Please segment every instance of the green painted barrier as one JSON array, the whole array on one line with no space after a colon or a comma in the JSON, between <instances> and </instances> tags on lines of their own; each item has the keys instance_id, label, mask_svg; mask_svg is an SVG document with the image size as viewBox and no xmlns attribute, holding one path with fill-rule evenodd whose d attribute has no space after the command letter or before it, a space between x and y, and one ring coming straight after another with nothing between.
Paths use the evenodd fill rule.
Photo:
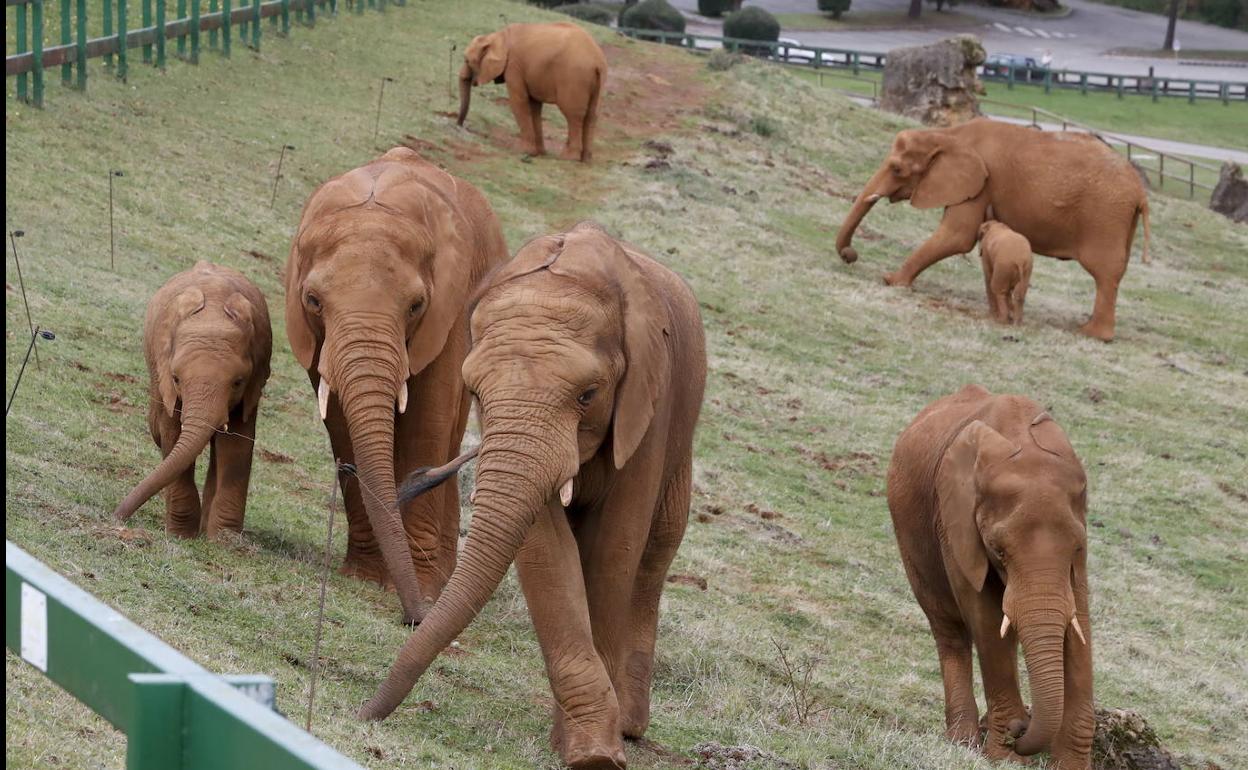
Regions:
<instances>
[{"instance_id":1,"label":"green painted barrier","mask_svg":"<svg viewBox=\"0 0 1248 770\"><path fill-rule=\"evenodd\" d=\"M220 768L262 767L266 770L360 770L360 766L287 721L273 710L274 684L266 676L218 677L80 589L6 539L5 634L8 648L127 735L127 770L206 770Z\"/></svg>"}]
</instances>

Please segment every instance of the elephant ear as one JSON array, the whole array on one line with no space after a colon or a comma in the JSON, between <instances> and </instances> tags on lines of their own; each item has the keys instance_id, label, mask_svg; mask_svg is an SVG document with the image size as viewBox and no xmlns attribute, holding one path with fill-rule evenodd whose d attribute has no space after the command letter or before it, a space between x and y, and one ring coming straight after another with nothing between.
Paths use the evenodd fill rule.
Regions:
<instances>
[{"instance_id":1,"label":"elephant ear","mask_svg":"<svg viewBox=\"0 0 1248 770\"><path fill-rule=\"evenodd\" d=\"M409 371L414 376L430 364L444 350L450 332L466 314L466 309L475 281L473 258L476 240L472 231L473 224L451 207L459 208L456 198L446 200L434 187L428 187L426 214L434 240L434 252L426 267L427 306L408 342L407 354Z\"/></svg>"},{"instance_id":2,"label":"elephant ear","mask_svg":"<svg viewBox=\"0 0 1248 770\"><path fill-rule=\"evenodd\" d=\"M504 36L500 31L478 38L481 42L477 56L476 67L477 76L474 83L479 86L492 82L503 74L508 58L508 46Z\"/></svg>"},{"instance_id":3,"label":"elephant ear","mask_svg":"<svg viewBox=\"0 0 1248 770\"><path fill-rule=\"evenodd\" d=\"M174 417L178 396L176 386L173 379L172 365L174 353L174 342L178 325L185 319L201 311L205 305L205 298L201 290L195 287L190 287L177 294L167 305L153 348L155 352L158 386L162 401L168 416Z\"/></svg>"},{"instance_id":4,"label":"elephant ear","mask_svg":"<svg viewBox=\"0 0 1248 770\"><path fill-rule=\"evenodd\" d=\"M247 333L246 337L249 347L248 354L251 365L251 373L243 395L243 418L249 421L254 415L262 392L270 373L269 367L271 354L272 340L271 324L263 297L259 297L259 305L254 304L242 293L236 292L227 299L224 308L227 316L241 325Z\"/></svg>"},{"instance_id":5,"label":"elephant ear","mask_svg":"<svg viewBox=\"0 0 1248 770\"><path fill-rule=\"evenodd\" d=\"M938 145L928 162L927 167L911 198L911 205L918 209L941 208L956 205L977 196L982 190L989 174L980 155L971 149L960 147L952 141L945 141Z\"/></svg>"},{"instance_id":6,"label":"elephant ear","mask_svg":"<svg viewBox=\"0 0 1248 770\"><path fill-rule=\"evenodd\" d=\"M1012 455L1019 449L996 431L977 419L966 426L944 452L937 469L936 488L939 516L947 545L961 574L978 591L982 590L988 570L988 558L977 521L976 512L979 496L977 481L978 472L989 465Z\"/></svg>"},{"instance_id":7,"label":"elephant ear","mask_svg":"<svg viewBox=\"0 0 1248 770\"><path fill-rule=\"evenodd\" d=\"M302 233L298 233L293 240L285 271L285 315L287 336L296 359L304 369L310 370L316 353L317 341L314 331L307 318L303 305L302 286L310 261L303 258L300 253L299 242Z\"/></svg>"},{"instance_id":8,"label":"elephant ear","mask_svg":"<svg viewBox=\"0 0 1248 770\"><path fill-rule=\"evenodd\" d=\"M619 246L615 249L616 275L620 285L624 327L625 373L617 389L613 419L613 455L615 468L622 468L638 447L648 430L660 395L667 390L671 375L671 356L667 342L669 318L664 301L646 278L641 267L641 261L649 258L628 252Z\"/></svg>"}]
</instances>

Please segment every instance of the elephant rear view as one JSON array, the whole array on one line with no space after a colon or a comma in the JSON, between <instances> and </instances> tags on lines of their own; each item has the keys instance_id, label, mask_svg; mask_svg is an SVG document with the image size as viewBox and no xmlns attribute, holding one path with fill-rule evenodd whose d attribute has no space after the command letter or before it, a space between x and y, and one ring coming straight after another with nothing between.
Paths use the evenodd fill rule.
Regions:
<instances>
[{"instance_id":1,"label":"elephant rear view","mask_svg":"<svg viewBox=\"0 0 1248 770\"><path fill-rule=\"evenodd\" d=\"M467 47L459 77L461 99L458 124L462 126L468 114L472 87L504 82L508 91L510 107L519 126L526 153L537 156L545 153L541 115L543 104L554 103L566 118L568 130L564 159L591 160L600 97L606 83L607 63L603 51L586 31L574 23L559 22L546 24L511 24L496 32L475 37Z\"/></svg>"},{"instance_id":2,"label":"elephant rear view","mask_svg":"<svg viewBox=\"0 0 1248 770\"><path fill-rule=\"evenodd\" d=\"M195 537L202 528L210 536L223 529L241 531L245 512L259 399L270 372L272 333L266 302L260 290L239 272L203 261L173 277L155 293L148 305L144 327L144 353L149 373L149 431L165 459L125 497L113 514L122 523L158 491L164 490L166 499L166 530L181 537ZM200 452L212 445L202 501L195 483L195 463Z\"/></svg>"},{"instance_id":3,"label":"elephant rear view","mask_svg":"<svg viewBox=\"0 0 1248 770\"><path fill-rule=\"evenodd\" d=\"M479 190L437 168L406 148L395 148L378 159L322 184L306 202L286 268L286 327L294 356L308 372L336 459L355 466L355 478L340 478L349 525L344 573L395 585L407 622L419 622L451 574L455 561L459 513L458 492L452 482L399 510L395 474L405 475L418 467L442 465L458 452L470 404L459 371L469 343L465 305L478 280L508 257L497 219Z\"/></svg>"},{"instance_id":4,"label":"elephant rear view","mask_svg":"<svg viewBox=\"0 0 1248 770\"><path fill-rule=\"evenodd\" d=\"M887 498L906 574L935 639L944 687L946 734L951 740L978 745L981 725L973 686L972 650L977 651L987 702L985 753L993 759L1025 757L1047 749L1059 770L1089 770L1094 725L1091 633L1087 563L1087 481L1081 462L1062 429L1040 405L1022 396L993 394L975 384L929 404L898 437L888 472ZM1016 658L1021 643L1033 702L1029 716L1020 697Z\"/></svg>"}]
</instances>

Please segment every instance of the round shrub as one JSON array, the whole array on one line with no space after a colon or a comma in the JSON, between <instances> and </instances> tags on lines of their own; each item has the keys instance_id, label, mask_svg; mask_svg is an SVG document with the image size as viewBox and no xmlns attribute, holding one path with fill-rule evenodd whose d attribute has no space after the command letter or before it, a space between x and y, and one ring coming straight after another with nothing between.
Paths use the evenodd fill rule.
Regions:
<instances>
[{"instance_id":1,"label":"round shrub","mask_svg":"<svg viewBox=\"0 0 1248 770\"><path fill-rule=\"evenodd\" d=\"M723 24L723 37L768 42L777 42L782 28L774 16L762 8L752 6L728 15ZM771 48L760 46L741 46L741 51L748 54L761 56L770 54Z\"/></svg>"},{"instance_id":2,"label":"round shrub","mask_svg":"<svg viewBox=\"0 0 1248 770\"><path fill-rule=\"evenodd\" d=\"M619 18L619 27L681 33L685 31L686 22L682 14L665 0L642 0L642 2L623 8ZM675 45L680 45L682 41L677 38L666 38L665 42Z\"/></svg>"},{"instance_id":3,"label":"round shrub","mask_svg":"<svg viewBox=\"0 0 1248 770\"><path fill-rule=\"evenodd\" d=\"M819 11L830 14L835 19L840 19L843 13L849 10L851 4L851 0L817 0L817 6Z\"/></svg>"},{"instance_id":4,"label":"round shrub","mask_svg":"<svg viewBox=\"0 0 1248 770\"><path fill-rule=\"evenodd\" d=\"M698 14L713 18L719 18L734 8L734 0L698 0Z\"/></svg>"},{"instance_id":5,"label":"round shrub","mask_svg":"<svg viewBox=\"0 0 1248 770\"><path fill-rule=\"evenodd\" d=\"M576 3L556 6L553 10L591 23L609 27L614 14L608 8L588 3Z\"/></svg>"}]
</instances>

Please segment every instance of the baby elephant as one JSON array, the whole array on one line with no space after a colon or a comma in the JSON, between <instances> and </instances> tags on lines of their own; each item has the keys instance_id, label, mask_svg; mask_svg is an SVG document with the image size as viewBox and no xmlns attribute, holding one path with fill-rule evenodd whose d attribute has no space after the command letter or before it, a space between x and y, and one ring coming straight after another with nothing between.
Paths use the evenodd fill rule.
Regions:
<instances>
[{"instance_id":1,"label":"baby elephant","mask_svg":"<svg viewBox=\"0 0 1248 770\"><path fill-rule=\"evenodd\" d=\"M1027 238L997 220L988 220L980 226L978 234L989 309L998 322L1018 325L1022 323L1025 298L1029 286L1033 263L1031 246Z\"/></svg>"},{"instance_id":2,"label":"baby elephant","mask_svg":"<svg viewBox=\"0 0 1248 770\"><path fill-rule=\"evenodd\" d=\"M951 739L973 745L979 741L980 725L973 685L972 644L977 651L987 702L985 753L992 758L1016 758L1048 749L1057 769L1089 770L1094 724L1092 700L1092 659L1086 544L1086 478L1080 461L1060 426L1036 402L1018 395L995 395L975 384L927 406L897 439L888 474L888 501L905 571L935 638L944 686L946 733ZM1020 696L1016 664L1018 643L1022 644L1033 702L1029 719Z\"/></svg>"},{"instance_id":3,"label":"baby elephant","mask_svg":"<svg viewBox=\"0 0 1248 770\"><path fill-rule=\"evenodd\" d=\"M239 272L203 261L175 276L155 293L147 308L144 330L144 353L150 375L148 426L165 459L127 495L113 514L122 523L159 490L166 491L166 531L182 537L195 537L201 530L201 510L208 514L204 530L211 536L221 529L242 530L253 450L258 400L269 376L272 335L267 306L261 291ZM202 504L195 483L195 459L212 442Z\"/></svg>"}]
</instances>

